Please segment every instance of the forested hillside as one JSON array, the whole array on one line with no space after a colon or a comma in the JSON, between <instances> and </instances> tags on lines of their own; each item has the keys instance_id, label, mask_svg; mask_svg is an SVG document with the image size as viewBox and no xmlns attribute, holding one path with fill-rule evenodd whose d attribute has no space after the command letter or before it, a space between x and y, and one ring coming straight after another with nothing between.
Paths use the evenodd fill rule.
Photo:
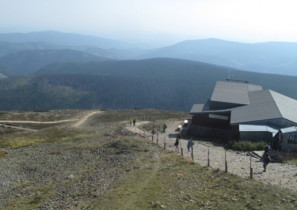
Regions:
<instances>
[{"instance_id":1,"label":"forested hillside","mask_svg":"<svg viewBox=\"0 0 297 210\"><path fill-rule=\"evenodd\" d=\"M80 63L62 63L50 65L38 72L40 74L33 76L4 79L0 80L0 110L20 109L33 110L79 108L129 109L134 108L151 108L189 111L194 103L203 103L210 97L216 81L228 79L246 80L254 84L258 84L296 99L297 97L297 77L282 76L276 75L246 72L208 64L190 61L171 59L147 59L149 60L129 61L111 61Z\"/></svg>"},{"instance_id":2,"label":"forested hillside","mask_svg":"<svg viewBox=\"0 0 297 210\"><path fill-rule=\"evenodd\" d=\"M61 49L59 50L32 50L22 51L14 53L1 57L0 58L0 73L1 73L7 76L26 75L34 73L41 68L49 64L61 62L80 62L97 61L108 60L107 58L101 57L78 51L66 49Z\"/></svg>"}]
</instances>

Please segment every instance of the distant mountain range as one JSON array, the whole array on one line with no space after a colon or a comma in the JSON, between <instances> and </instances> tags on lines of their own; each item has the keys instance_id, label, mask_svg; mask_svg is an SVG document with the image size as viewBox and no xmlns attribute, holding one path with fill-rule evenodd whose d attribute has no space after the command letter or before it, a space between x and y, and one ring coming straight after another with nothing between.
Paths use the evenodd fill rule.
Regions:
<instances>
[{"instance_id":1,"label":"distant mountain range","mask_svg":"<svg viewBox=\"0 0 297 210\"><path fill-rule=\"evenodd\" d=\"M105 58L85 53L78 51L65 49L63 50L32 50L22 51L14 53L1 57L0 58L0 73L1 73L7 76L13 76L26 75L34 73L43 67L49 64L63 62L81 62L96 61L109 60Z\"/></svg>"},{"instance_id":2,"label":"distant mountain range","mask_svg":"<svg viewBox=\"0 0 297 210\"><path fill-rule=\"evenodd\" d=\"M149 108L179 110L188 111L194 103L204 103L210 96L216 81L227 79L244 80L254 84L258 84L291 97L297 99L297 77L284 75L297 75L297 43L283 43L277 42L253 44L245 44L214 39L185 41L171 46L151 50L134 48L129 44L114 40L75 34L68 34L57 32L36 32L25 34L0 34L0 110L9 110L13 109L28 110L60 109L71 108L109 108L116 109Z\"/></svg>"},{"instance_id":3,"label":"distant mountain range","mask_svg":"<svg viewBox=\"0 0 297 210\"><path fill-rule=\"evenodd\" d=\"M131 48L134 46L127 43L121 41L99 37L93 36L85 35L70 33L65 33L54 31L42 31L44 32L21 33L4 33L0 34L0 41L10 42L15 43L24 43L33 42L46 43L65 46L90 46L104 48L104 49L115 48L121 49L126 48Z\"/></svg>"},{"instance_id":4,"label":"distant mountain range","mask_svg":"<svg viewBox=\"0 0 297 210\"><path fill-rule=\"evenodd\" d=\"M51 31L46 32L20 33L0 34L0 56L10 55L9 54L27 50L70 49L106 58L120 60L136 60L150 58L174 58L197 61L244 70L248 71L286 75L293 75L297 76L297 43L273 42L251 44L234 42L215 39L208 39L185 41L166 47L151 50L138 48L134 45L115 40L91 36Z\"/></svg>"},{"instance_id":5,"label":"distant mountain range","mask_svg":"<svg viewBox=\"0 0 297 210\"><path fill-rule=\"evenodd\" d=\"M196 40L180 42L174 45L150 51L140 58L147 58L166 57L183 59L199 61L223 66L227 66L238 69L256 72L289 75L297 75L297 43L272 42L253 44L249 44L239 43L214 39L207 39L203 40Z\"/></svg>"}]
</instances>

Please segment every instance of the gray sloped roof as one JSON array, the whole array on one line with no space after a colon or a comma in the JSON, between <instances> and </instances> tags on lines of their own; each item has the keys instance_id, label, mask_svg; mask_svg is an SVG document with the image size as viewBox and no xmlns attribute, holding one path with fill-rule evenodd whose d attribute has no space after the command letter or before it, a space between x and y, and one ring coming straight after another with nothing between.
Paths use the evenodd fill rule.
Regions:
<instances>
[{"instance_id":1,"label":"gray sloped roof","mask_svg":"<svg viewBox=\"0 0 297 210\"><path fill-rule=\"evenodd\" d=\"M260 91L254 91L249 93L250 104L249 105L232 109L231 116L231 124L236 124L254 122L264 120L268 120L279 119L284 118L294 123L297 123L297 101L293 99L283 95L275 92L271 90L262 90Z\"/></svg>"},{"instance_id":2,"label":"gray sloped roof","mask_svg":"<svg viewBox=\"0 0 297 210\"><path fill-rule=\"evenodd\" d=\"M203 112L205 105L206 104L194 104L190 111L190 114L198 113Z\"/></svg>"},{"instance_id":3,"label":"gray sloped roof","mask_svg":"<svg viewBox=\"0 0 297 210\"><path fill-rule=\"evenodd\" d=\"M240 124L239 127L239 131L243 131L250 132L250 131L255 132L268 132L272 133L273 137L274 136L278 133L278 129L270 126L264 125L258 125L244 124Z\"/></svg>"},{"instance_id":4,"label":"gray sloped roof","mask_svg":"<svg viewBox=\"0 0 297 210\"><path fill-rule=\"evenodd\" d=\"M248 93L252 91L262 90L263 88L260 86L247 83L236 82L224 81L218 81L215 87L212 95L210 101L221 102L236 104L240 104L245 105L249 104L249 98Z\"/></svg>"},{"instance_id":5,"label":"gray sloped roof","mask_svg":"<svg viewBox=\"0 0 297 210\"><path fill-rule=\"evenodd\" d=\"M263 90L261 86L249 84L247 83L229 82L218 81L216 85L210 101L204 105L205 104L195 104L189 114L210 113L231 112L230 123L234 125L241 124L265 124L267 123L276 125L282 127L293 125L297 125L297 100L291 98L271 90ZM244 106L234 108L222 109L218 110L210 109L209 103L212 101L234 104L240 104Z\"/></svg>"},{"instance_id":6,"label":"gray sloped roof","mask_svg":"<svg viewBox=\"0 0 297 210\"><path fill-rule=\"evenodd\" d=\"M281 114L283 118L284 118L290 121L297 123L297 100L291 98L276 92L270 90L270 92Z\"/></svg>"},{"instance_id":7,"label":"gray sloped roof","mask_svg":"<svg viewBox=\"0 0 297 210\"><path fill-rule=\"evenodd\" d=\"M282 133L289 133L296 132L297 131L297 127L295 126L291 126L293 127L289 127L281 129L280 129Z\"/></svg>"},{"instance_id":8,"label":"gray sloped roof","mask_svg":"<svg viewBox=\"0 0 297 210\"><path fill-rule=\"evenodd\" d=\"M214 110L210 110L208 104L194 104L191 110L190 109L190 114L208 113L220 113L224 112L223 113L229 112L233 109L226 109Z\"/></svg>"}]
</instances>

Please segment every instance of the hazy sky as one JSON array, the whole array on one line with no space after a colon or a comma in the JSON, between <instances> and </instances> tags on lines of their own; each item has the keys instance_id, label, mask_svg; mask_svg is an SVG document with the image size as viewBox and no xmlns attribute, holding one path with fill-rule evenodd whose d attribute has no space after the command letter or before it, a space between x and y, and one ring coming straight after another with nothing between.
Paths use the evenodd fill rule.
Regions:
<instances>
[{"instance_id":1,"label":"hazy sky","mask_svg":"<svg viewBox=\"0 0 297 210\"><path fill-rule=\"evenodd\" d=\"M208 38L218 38L237 41L248 42L279 41L290 41L297 42L297 0L0 0L0 32L24 32L40 30L56 30L66 32L72 32L90 34L105 37L125 39L155 39L174 40Z\"/></svg>"}]
</instances>

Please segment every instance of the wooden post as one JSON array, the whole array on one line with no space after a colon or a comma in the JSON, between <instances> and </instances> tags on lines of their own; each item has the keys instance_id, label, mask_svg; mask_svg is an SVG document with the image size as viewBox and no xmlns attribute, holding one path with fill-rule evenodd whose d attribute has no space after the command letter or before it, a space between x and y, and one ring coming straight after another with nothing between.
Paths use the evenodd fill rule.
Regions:
<instances>
[{"instance_id":1,"label":"wooden post","mask_svg":"<svg viewBox=\"0 0 297 210\"><path fill-rule=\"evenodd\" d=\"M192 146L191 151L191 157L194 162L193 148Z\"/></svg>"},{"instance_id":2,"label":"wooden post","mask_svg":"<svg viewBox=\"0 0 297 210\"><path fill-rule=\"evenodd\" d=\"M210 163L209 152L209 147L208 149L208 157L207 161L208 159L207 166L210 167Z\"/></svg>"},{"instance_id":3,"label":"wooden post","mask_svg":"<svg viewBox=\"0 0 297 210\"><path fill-rule=\"evenodd\" d=\"M250 179L253 179L253 173L252 162L252 158L250 155Z\"/></svg>"},{"instance_id":4,"label":"wooden post","mask_svg":"<svg viewBox=\"0 0 297 210\"><path fill-rule=\"evenodd\" d=\"M183 158L183 148L181 146L181 155Z\"/></svg>"},{"instance_id":5,"label":"wooden post","mask_svg":"<svg viewBox=\"0 0 297 210\"><path fill-rule=\"evenodd\" d=\"M157 138L156 142L158 145L158 139L159 141L158 136L158 131L157 133Z\"/></svg>"},{"instance_id":6,"label":"wooden post","mask_svg":"<svg viewBox=\"0 0 297 210\"><path fill-rule=\"evenodd\" d=\"M154 127L153 125L152 132L152 143L154 139L154 134L155 130L154 132Z\"/></svg>"},{"instance_id":7,"label":"wooden post","mask_svg":"<svg viewBox=\"0 0 297 210\"><path fill-rule=\"evenodd\" d=\"M228 172L227 159L226 149L225 151L225 172Z\"/></svg>"}]
</instances>

